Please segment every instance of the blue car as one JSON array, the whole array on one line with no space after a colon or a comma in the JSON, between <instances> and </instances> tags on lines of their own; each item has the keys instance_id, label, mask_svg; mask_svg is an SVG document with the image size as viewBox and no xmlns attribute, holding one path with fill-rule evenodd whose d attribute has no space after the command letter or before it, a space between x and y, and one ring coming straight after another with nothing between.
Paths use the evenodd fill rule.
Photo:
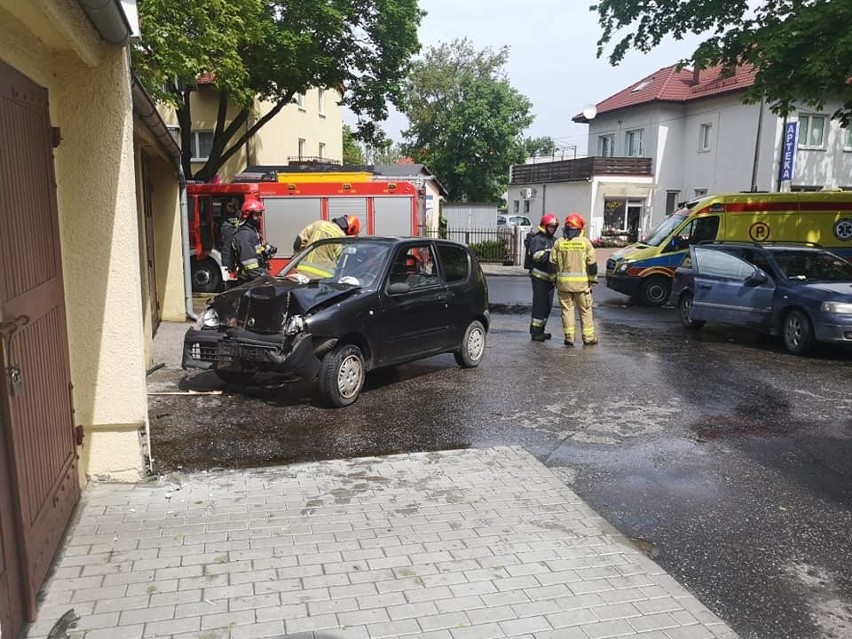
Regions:
<instances>
[{"instance_id":1,"label":"blue car","mask_svg":"<svg viewBox=\"0 0 852 639\"><path fill-rule=\"evenodd\" d=\"M675 272L669 303L677 307L681 324L687 329L698 330L707 322L747 327L782 337L786 350L797 355L809 352L817 342L852 345L852 263L828 251L811 246L784 244L711 243L694 245Z\"/></svg>"}]
</instances>

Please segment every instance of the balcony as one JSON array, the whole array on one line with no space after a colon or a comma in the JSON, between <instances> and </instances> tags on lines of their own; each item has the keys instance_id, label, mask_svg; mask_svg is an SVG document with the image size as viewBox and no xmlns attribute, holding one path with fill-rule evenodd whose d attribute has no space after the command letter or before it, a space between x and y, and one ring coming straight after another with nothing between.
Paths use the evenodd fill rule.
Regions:
<instances>
[{"instance_id":1,"label":"balcony","mask_svg":"<svg viewBox=\"0 0 852 639\"><path fill-rule=\"evenodd\" d=\"M527 164L515 165L511 166L510 185L520 185L578 181L587 180L597 176L608 175L641 176L652 176L652 159L643 157L595 157L584 158L534 164Z\"/></svg>"}]
</instances>

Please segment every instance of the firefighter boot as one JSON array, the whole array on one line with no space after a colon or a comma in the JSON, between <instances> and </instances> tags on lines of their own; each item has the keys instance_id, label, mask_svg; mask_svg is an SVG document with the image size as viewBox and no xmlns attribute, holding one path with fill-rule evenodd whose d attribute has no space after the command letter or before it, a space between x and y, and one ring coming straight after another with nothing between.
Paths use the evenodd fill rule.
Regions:
<instances>
[{"instance_id":1,"label":"firefighter boot","mask_svg":"<svg viewBox=\"0 0 852 639\"><path fill-rule=\"evenodd\" d=\"M547 337L545 333L536 333L531 336L531 340L534 341L538 342L542 342L546 341Z\"/></svg>"}]
</instances>

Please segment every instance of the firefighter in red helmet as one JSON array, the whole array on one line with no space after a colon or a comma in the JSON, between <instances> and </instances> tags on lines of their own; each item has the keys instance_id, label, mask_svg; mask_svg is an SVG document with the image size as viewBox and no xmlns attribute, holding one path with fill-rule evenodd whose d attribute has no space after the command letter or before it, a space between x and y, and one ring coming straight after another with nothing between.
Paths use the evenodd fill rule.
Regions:
<instances>
[{"instance_id":1,"label":"firefighter in red helmet","mask_svg":"<svg viewBox=\"0 0 852 639\"><path fill-rule=\"evenodd\" d=\"M359 235L361 226L360 219L354 215L345 215L333 218L329 221L325 220L319 220L310 224L302 229L299 233L294 242L294 252L298 252L319 239Z\"/></svg>"},{"instance_id":2,"label":"firefighter in red helmet","mask_svg":"<svg viewBox=\"0 0 852 639\"><path fill-rule=\"evenodd\" d=\"M264 211L264 204L256 198L246 198L241 208L240 223L234 238L234 255L237 271L237 278L240 283L244 283L261 276L269 275L269 259L277 253L277 248L264 242L261 235L261 221Z\"/></svg>"},{"instance_id":3,"label":"firefighter in red helmet","mask_svg":"<svg viewBox=\"0 0 852 639\"><path fill-rule=\"evenodd\" d=\"M529 233L525 239L526 253L524 267L529 270L533 295L530 326L531 340L540 342L551 338L551 334L544 331L553 305L554 291L556 275L556 268L550 259L551 251L554 245L556 232L559 226L559 219L553 213L547 213L541 217L539 228Z\"/></svg>"},{"instance_id":4,"label":"firefighter in red helmet","mask_svg":"<svg viewBox=\"0 0 852 639\"><path fill-rule=\"evenodd\" d=\"M579 311L582 339L585 345L598 344L593 320L591 287L596 284L598 271L595 250L590 240L583 235L585 220L578 213L571 213L565 219L563 230L564 237L556 241L549 259L556 268L556 286L560 303L565 346L574 346L575 334L575 307Z\"/></svg>"}]
</instances>

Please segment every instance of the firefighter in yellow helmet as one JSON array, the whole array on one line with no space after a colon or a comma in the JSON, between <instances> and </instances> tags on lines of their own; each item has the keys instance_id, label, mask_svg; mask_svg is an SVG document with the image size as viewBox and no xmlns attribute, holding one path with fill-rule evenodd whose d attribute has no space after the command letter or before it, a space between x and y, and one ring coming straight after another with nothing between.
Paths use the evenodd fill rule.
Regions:
<instances>
[{"instance_id":1,"label":"firefighter in yellow helmet","mask_svg":"<svg viewBox=\"0 0 852 639\"><path fill-rule=\"evenodd\" d=\"M594 246L582 233L586 221L577 213L571 213L566 217L563 232L564 237L556 241L549 259L556 265L556 284L561 310L565 346L573 346L575 337L575 305L579 312L583 343L587 345L598 344L593 320L591 287L597 283L598 270Z\"/></svg>"}]
</instances>

